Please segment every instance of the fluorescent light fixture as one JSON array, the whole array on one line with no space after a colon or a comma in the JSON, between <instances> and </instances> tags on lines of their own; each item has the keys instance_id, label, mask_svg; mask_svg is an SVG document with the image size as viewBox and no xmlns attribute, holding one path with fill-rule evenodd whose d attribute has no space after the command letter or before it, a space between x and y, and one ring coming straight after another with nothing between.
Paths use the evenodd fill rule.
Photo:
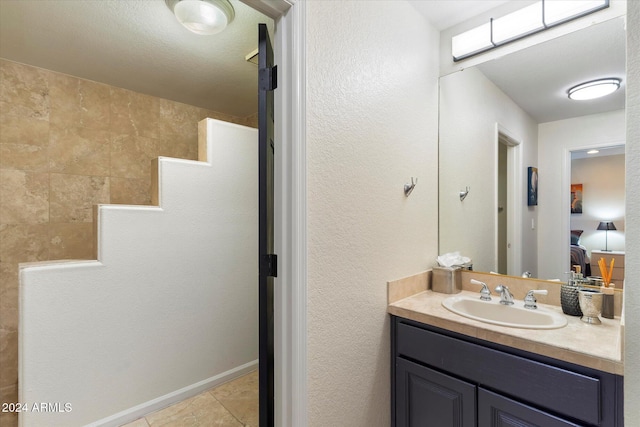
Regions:
<instances>
[{"instance_id":1,"label":"fluorescent light fixture","mask_svg":"<svg viewBox=\"0 0 640 427\"><path fill-rule=\"evenodd\" d=\"M605 2L601 0L548 0L544 2L544 20L546 25L551 25L558 24L582 15L590 13L597 10L602 7Z\"/></svg>"},{"instance_id":2,"label":"fluorescent light fixture","mask_svg":"<svg viewBox=\"0 0 640 427\"><path fill-rule=\"evenodd\" d=\"M481 52L494 47L491 41L491 27L489 22L452 38L452 53L455 58L462 56Z\"/></svg>"},{"instance_id":3,"label":"fluorescent light fixture","mask_svg":"<svg viewBox=\"0 0 640 427\"><path fill-rule=\"evenodd\" d=\"M602 97L610 94L616 91L620 86L621 80L617 78L606 78L583 83L573 87L568 90L568 98L575 100L588 100Z\"/></svg>"},{"instance_id":4,"label":"fluorescent light fixture","mask_svg":"<svg viewBox=\"0 0 640 427\"><path fill-rule=\"evenodd\" d=\"M180 23L186 28L192 32L202 35L211 35L216 34L224 30L234 17L234 9L228 0L165 0L166 4L173 12Z\"/></svg>"},{"instance_id":5,"label":"fluorescent light fixture","mask_svg":"<svg viewBox=\"0 0 640 427\"><path fill-rule=\"evenodd\" d=\"M493 36L492 40L496 44L507 42L518 38L525 34L532 33L540 30L544 28L542 17L542 2L538 2L534 4L502 17L493 20Z\"/></svg>"},{"instance_id":6,"label":"fluorescent light fixture","mask_svg":"<svg viewBox=\"0 0 640 427\"><path fill-rule=\"evenodd\" d=\"M609 0L540 0L530 5L511 13L498 18L491 18L488 24L484 24L452 37L452 54L454 61L458 61L541 31L546 29L609 7Z\"/></svg>"},{"instance_id":7,"label":"fluorescent light fixture","mask_svg":"<svg viewBox=\"0 0 640 427\"><path fill-rule=\"evenodd\" d=\"M599 150L595 149L593 149L588 151L587 150L587 154L595 154L599 153Z\"/></svg>"}]
</instances>

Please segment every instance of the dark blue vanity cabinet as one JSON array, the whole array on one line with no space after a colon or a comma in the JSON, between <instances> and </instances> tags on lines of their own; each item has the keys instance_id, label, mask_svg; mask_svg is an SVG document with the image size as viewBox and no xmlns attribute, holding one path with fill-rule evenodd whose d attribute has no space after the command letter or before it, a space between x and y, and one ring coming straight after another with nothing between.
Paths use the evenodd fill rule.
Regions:
<instances>
[{"instance_id":1,"label":"dark blue vanity cabinet","mask_svg":"<svg viewBox=\"0 0 640 427\"><path fill-rule=\"evenodd\" d=\"M624 427L622 401L623 377L477 339L391 315L392 427L526 427L530 426L547 427L582 426L597 427Z\"/></svg>"}]
</instances>

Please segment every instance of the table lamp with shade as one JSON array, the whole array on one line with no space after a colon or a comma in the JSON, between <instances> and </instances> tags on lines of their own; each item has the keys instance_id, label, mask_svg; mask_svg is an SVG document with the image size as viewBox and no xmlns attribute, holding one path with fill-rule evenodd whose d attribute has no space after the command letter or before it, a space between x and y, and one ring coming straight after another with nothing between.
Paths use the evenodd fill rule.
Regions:
<instances>
[{"instance_id":1,"label":"table lamp with shade","mask_svg":"<svg viewBox=\"0 0 640 427\"><path fill-rule=\"evenodd\" d=\"M605 230L605 247L604 251L609 251L608 248L608 231L611 230L616 230L616 228L613 222L611 221L601 221L598 226L596 230Z\"/></svg>"}]
</instances>

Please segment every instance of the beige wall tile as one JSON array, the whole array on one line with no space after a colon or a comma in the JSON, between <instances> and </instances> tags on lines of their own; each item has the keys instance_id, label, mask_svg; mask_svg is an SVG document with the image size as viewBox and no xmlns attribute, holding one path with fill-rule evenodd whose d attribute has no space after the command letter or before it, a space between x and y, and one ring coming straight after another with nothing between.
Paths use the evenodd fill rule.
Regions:
<instances>
[{"instance_id":1,"label":"beige wall tile","mask_svg":"<svg viewBox=\"0 0 640 427\"><path fill-rule=\"evenodd\" d=\"M80 222L78 223L54 223L50 225L49 230L49 251L50 259L93 259L94 255L94 242L93 227L91 222Z\"/></svg>"},{"instance_id":2,"label":"beige wall tile","mask_svg":"<svg viewBox=\"0 0 640 427\"><path fill-rule=\"evenodd\" d=\"M48 150L46 146L31 145L23 144L10 144L0 143L0 169L13 169L37 172L48 172Z\"/></svg>"},{"instance_id":3,"label":"beige wall tile","mask_svg":"<svg viewBox=\"0 0 640 427\"><path fill-rule=\"evenodd\" d=\"M238 124L241 124L243 119L238 117L231 116L227 114L205 109L200 109L199 121L204 119L209 118L225 121Z\"/></svg>"},{"instance_id":4,"label":"beige wall tile","mask_svg":"<svg viewBox=\"0 0 640 427\"><path fill-rule=\"evenodd\" d=\"M18 403L18 389L17 384L14 384L6 386L0 387L0 402L8 402ZM0 426L5 427L18 427L18 417L16 412L0 412Z\"/></svg>"},{"instance_id":5,"label":"beige wall tile","mask_svg":"<svg viewBox=\"0 0 640 427\"><path fill-rule=\"evenodd\" d=\"M0 60L0 100L3 104L0 107L1 114L7 114L15 116L24 116L44 120L48 120L49 116L49 91L47 77L50 72L48 71L8 61Z\"/></svg>"},{"instance_id":6,"label":"beige wall tile","mask_svg":"<svg viewBox=\"0 0 640 427\"><path fill-rule=\"evenodd\" d=\"M3 427L18 427L18 414L16 413L0 413L0 425Z\"/></svg>"},{"instance_id":7,"label":"beige wall tile","mask_svg":"<svg viewBox=\"0 0 640 427\"><path fill-rule=\"evenodd\" d=\"M176 137L169 139L159 139L157 142L158 152L158 156L186 159L193 160L197 160L197 135L195 138L187 139Z\"/></svg>"},{"instance_id":8,"label":"beige wall tile","mask_svg":"<svg viewBox=\"0 0 640 427\"><path fill-rule=\"evenodd\" d=\"M3 369L0 369L0 387L5 387L17 383L18 368L17 347L18 334L17 329L0 329L0 365Z\"/></svg>"},{"instance_id":9,"label":"beige wall tile","mask_svg":"<svg viewBox=\"0 0 640 427\"><path fill-rule=\"evenodd\" d=\"M145 137L132 135L114 135L111 140L111 176L123 178L150 179L151 161L158 156L157 140Z\"/></svg>"},{"instance_id":10,"label":"beige wall tile","mask_svg":"<svg viewBox=\"0 0 640 427\"><path fill-rule=\"evenodd\" d=\"M161 136L158 129L158 124L160 116L160 99L146 95L122 89L111 87L110 92L111 101L110 106L110 129L113 133L120 134L140 136L151 138L157 138Z\"/></svg>"},{"instance_id":11,"label":"beige wall tile","mask_svg":"<svg viewBox=\"0 0 640 427\"><path fill-rule=\"evenodd\" d=\"M17 384L13 384L8 386L0 387L0 402L9 402L18 403L18 389ZM0 412L0 426L5 427L18 427L18 417L16 412L5 412L7 413Z\"/></svg>"},{"instance_id":12,"label":"beige wall tile","mask_svg":"<svg viewBox=\"0 0 640 427\"><path fill-rule=\"evenodd\" d=\"M8 386L0 387L0 402L18 402L17 397L18 399L18 392L17 385L10 385ZM4 426L6 425L0 422L0 425Z\"/></svg>"},{"instance_id":13,"label":"beige wall tile","mask_svg":"<svg viewBox=\"0 0 640 427\"><path fill-rule=\"evenodd\" d=\"M51 196L50 205L50 214L51 222L63 223L68 222L93 222L93 205L111 202L110 201L109 177L103 177L60 174L51 173L50 176Z\"/></svg>"},{"instance_id":14,"label":"beige wall tile","mask_svg":"<svg viewBox=\"0 0 640 427\"><path fill-rule=\"evenodd\" d=\"M158 147L158 155L168 157L196 160L197 156L198 124L202 109L195 107L167 100L161 100L160 109L160 113Z\"/></svg>"},{"instance_id":15,"label":"beige wall tile","mask_svg":"<svg viewBox=\"0 0 640 427\"><path fill-rule=\"evenodd\" d=\"M48 110L45 117L45 113L41 111L35 111L30 107L15 103L0 101L0 110L1 114L10 117L23 117L48 123Z\"/></svg>"},{"instance_id":16,"label":"beige wall tile","mask_svg":"<svg viewBox=\"0 0 640 427\"><path fill-rule=\"evenodd\" d=\"M258 128L258 114L256 113L254 114L246 117L242 119L242 124L249 127Z\"/></svg>"},{"instance_id":17,"label":"beige wall tile","mask_svg":"<svg viewBox=\"0 0 640 427\"><path fill-rule=\"evenodd\" d=\"M0 254L0 295L5 286L16 286L18 279L18 262L11 262L7 260L2 260ZM0 226L0 233L3 228L3 226Z\"/></svg>"},{"instance_id":18,"label":"beige wall tile","mask_svg":"<svg viewBox=\"0 0 640 427\"><path fill-rule=\"evenodd\" d=\"M110 125L110 86L57 73L51 73L49 79L51 112L50 123L63 127L80 127L92 129L108 130Z\"/></svg>"},{"instance_id":19,"label":"beige wall tile","mask_svg":"<svg viewBox=\"0 0 640 427\"><path fill-rule=\"evenodd\" d=\"M110 178L111 203L118 204L143 205L151 205L150 180L148 179Z\"/></svg>"},{"instance_id":20,"label":"beige wall tile","mask_svg":"<svg viewBox=\"0 0 640 427\"><path fill-rule=\"evenodd\" d=\"M110 136L109 131L79 127L59 127L53 124L50 129L49 152L50 171L69 174L99 176L109 176L110 170Z\"/></svg>"},{"instance_id":21,"label":"beige wall tile","mask_svg":"<svg viewBox=\"0 0 640 427\"><path fill-rule=\"evenodd\" d=\"M17 289L15 294L7 295L1 297L6 300L0 303L0 306L7 306L2 308L0 312L0 328L6 328L14 330L17 330L19 321L18 308L18 302ZM6 351L14 351L13 349L9 349ZM17 353L17 346L15 350ZM0 366L0 370L2 369Z\"/></svg>"},{"instance_id":22,"label":"beige wall tile","mask_svg":"<svg viewBox=\"0 0 640 427\"><path fill-rule=\"evenodd\" d=\"M0 258L3 263L13 263L49 260L48 224L0 224Z\"/></svg>"},{"instance_id":23,"label":"beige wall tile","mask_svg":"<svg viewBox=\"0 0 640 427\"><path fill-rule=\"evenodd\" d=\"M194 142L197 138L197 125L201 112L200 108L164 99L159 99L159 106L158 137L164 139L172 139L179 136L180 139Z\"/></svg>"},{"instance_id":24,"label":"beige wall tile","mask_svg":"<svg viewBox=\"0 0 640 427\"><path fill-rule=\"evenodd\" d=\"M81 118L81 126L86 128L108 130L111 124L110 119L110 97L111 91L110 86L86 80L80 80L80 89L81 97L80 104L82 113Z\"/></svg>"},{"instance_id":25,"label":"beige wall tile","mask_svg":"<svg viewBox=\"0 0 640 427\"><path fill-rule=\"evenodd\" d=\"M4 108L0 108L0 143L6 143L36 145L45 147L48 145L49 127L49 121L31 117L10 115ZM1 102L0 107L4 107Z\"/></svg>"},{"instance_id":26,"label":"beige wall tile","mask_svg":"<svg viewBox=\"0 0 640 427\"><path fill-rule=\"evenodd\" d=\"M18 325L18 263L12 263L0 261L0 329L17 329Z\"/></svg>"},{"instance_id":27,"label":"beige wall tile","mask_svg":"<svg viewBox=\"0 0 640 427\"><path fill-rule=\"evenodd\" d=\"M49 244L47 236L48 224L0 224L0 257L3 263L13 263L35 261L44 261L49 259Z\"/></svg>"},{"instance_id":28,"label":"beige wall tile","mask_svg":"<svg viewBox=\"0 0 640 427\"><path fill-rule=\"evenodd\" d=\"M50 92L50 123L62 127L76 127L80 126L81 116L79 85L79 79L64 74L56 73L51 73L48 77L48 81Z\"/></svg>"},{"instance_id":29,"label":"beige wall tile","mask_svg":"<svg viewBox=\"0 0 640 427\"><path fill-rule=\"evenodd\" d=\"M42 173L4 169L0 169L0 224L33 223L40 223L49 221L49 189L48 174Z\"/></svg>"}]
</instances>

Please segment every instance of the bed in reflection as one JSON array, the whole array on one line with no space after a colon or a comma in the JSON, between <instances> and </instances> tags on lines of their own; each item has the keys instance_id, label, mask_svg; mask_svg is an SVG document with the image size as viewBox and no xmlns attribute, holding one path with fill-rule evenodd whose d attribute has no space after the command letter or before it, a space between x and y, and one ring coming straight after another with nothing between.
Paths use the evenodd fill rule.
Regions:
<instances>
[{"instance_id":1,"label":"bed in reflection","mask_svg":"<svg viewBox=\"0 0 640 427\"><path fill-rule=\"evenodd\" d=\"M580 266L580 272L582 272L585 277L591 276L591 271L590 260L587 254L586 248L580 244L580 237L583 231L584 230L571 230L570 259L572 265L569 266L570 270L576 270L575 265Z\"/></svg>"}]
</instances>

